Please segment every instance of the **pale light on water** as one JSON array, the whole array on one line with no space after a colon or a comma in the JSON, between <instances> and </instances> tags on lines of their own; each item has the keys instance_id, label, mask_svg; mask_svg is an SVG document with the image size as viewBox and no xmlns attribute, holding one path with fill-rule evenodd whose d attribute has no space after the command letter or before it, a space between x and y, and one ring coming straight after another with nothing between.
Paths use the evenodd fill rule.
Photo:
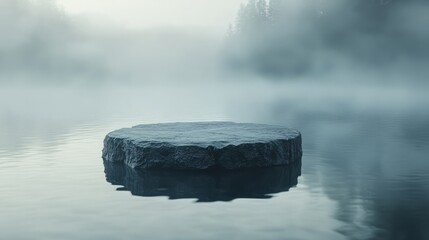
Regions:
<instances>
[{"instance_id":1,"label":"pale light on water","mask_svg":"<svg viewBox=\"0 0 429 240\"><path fill-rule=\"evenodd\" d=\"M322 93L307 95L292 85L254 85L250 84L240 93L230 86L206 88L134 88L95 90L76 95L67 90L63 94L57 89L39 96L37 91L25 91L26 99L20 98L20 88L2 93L0 156L0 190L2 194L0 201L0 235L2 239L126 239L131 238L166 239L283 239L389 239L396 235L405 239L427 239L429 235L429 179L428 170L429 115L419 91L379 89L377 102L367 101L377 95L362 91L354 92L340 87L327 96ZM303 135L302 175L298 179L297 185L284 192L272 194L272 198L238 198L224 202L197 203L195 198L170 200L165 196L144 197L132 195L129 189L112 185L107 180L101 154L104 135L115 129L150 122L192 121L217 120L249 121L285 125L299 129ZM7 98L17 106L32 105L25 112L7 105ZM53 109L48 104L57 99L53 106L72 106ZM67 115L68 122L61 121Z\"/></svg>"}]
</instances>

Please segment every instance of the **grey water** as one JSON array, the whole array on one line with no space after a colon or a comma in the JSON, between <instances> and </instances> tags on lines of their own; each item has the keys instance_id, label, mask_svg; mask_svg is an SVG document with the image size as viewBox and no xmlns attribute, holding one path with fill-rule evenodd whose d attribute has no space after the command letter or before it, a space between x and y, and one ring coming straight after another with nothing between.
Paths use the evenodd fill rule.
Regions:
<instances>
[{"instance_id":1,"label":"grey water","mask_svg":"<svg viewBox=\"0 0 429 240\"><path fill-rule=\"evenodd\" d=\"M235 85L173 86L109 87L99 88L59 87L45 88L3 87L0 91L0 239L206 239L429 239L429 112L426 91L418 88L348 85L295 84L275 83L269 84L248 83ZM139 172L119 166L106 166L101 158L104 137L109 131L144 123L188 121L200 121L221 120L274 124L291 127L301 131L303 138L303 158L299 165L235 173L214 173L189 175L183 172Z\"/></svg>"}]
</instances>

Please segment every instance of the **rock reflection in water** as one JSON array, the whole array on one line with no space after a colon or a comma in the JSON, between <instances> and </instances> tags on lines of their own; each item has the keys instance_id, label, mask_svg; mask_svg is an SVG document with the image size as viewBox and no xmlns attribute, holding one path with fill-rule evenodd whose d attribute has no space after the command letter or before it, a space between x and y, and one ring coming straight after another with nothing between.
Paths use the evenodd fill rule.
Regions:
<instances>
[{"instance_id":1,"label":"rock reflection in water","mask_svg":"<svg viewBox=\"0 0 429 240\"><path fill-rule=\"evenodd\" d=\"M291 187L296 186L298 182L298 178L301 174L301 160L297 160L290 165L273 167L230 171L226 170L190 171L158 170L136 170L122 164L108 162L104 162L106 179L111 184L124 186L117 189L119 191L129 191L134 195L147 197L162 196L166 196L170 199L195 199L199 202L230 201L239 198L271 198L271 194L288 191Z\"/></svg>"}]
</instances>

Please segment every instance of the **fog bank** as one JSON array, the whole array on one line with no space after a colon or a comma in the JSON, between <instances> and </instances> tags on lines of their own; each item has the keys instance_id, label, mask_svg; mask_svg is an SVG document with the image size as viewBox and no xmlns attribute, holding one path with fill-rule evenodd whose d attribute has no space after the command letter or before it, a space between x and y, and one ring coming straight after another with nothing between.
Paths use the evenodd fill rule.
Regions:
<instances>
[{"instance_id":1,"label":"fog bank","mask_svg":"<svg viewBox=\"0 0 429 240\"><path fill-rule=\"evenodd\" d=\"M405 81L420 80L425 82L427 74L427 63L429 59L429 32L425 23L429 21L429 5L427 1L417 0L408 1L402 0L377 1L373 0L354 1L350 0L299 1L294 0L249 0L237 14L237 20L230 29L230 36L225 49L226 68L232 71L278 78L305 76L319 77L323 75L342 75L355 80L354 74L366 74L378 77L379 81L390 82L392 78L400 76Z\"/></svg>"},{"instance_id":2,"label":"fog bank","mask_svg":"<svg viewBox=\"0 0 429 240\"><path fill-rule=\"evenodd\" d=\"M204 29L186 28L161 28L150 30L131 30L119 25L103 25L89 21L85 18L71 17L51 2L44 1L12 0L0 0L0 31L4 37L0 38L0 83L28 82L57 84L67 82L79 82L87 84L105 82L154 82L161 81L176 82L207 79L213 72L215 68L214 58L219 47L222 37Z\"/></svg>"}]
</instances>

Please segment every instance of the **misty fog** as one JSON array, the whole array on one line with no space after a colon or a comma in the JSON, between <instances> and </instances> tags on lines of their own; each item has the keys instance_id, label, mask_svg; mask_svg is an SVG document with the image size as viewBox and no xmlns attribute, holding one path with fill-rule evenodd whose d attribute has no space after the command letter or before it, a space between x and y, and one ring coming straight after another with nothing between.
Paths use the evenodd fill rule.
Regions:
<instances>
[{"instance_id":1,"label":"misty fog","mask_svg":"<svg viewBox=\"0 0 429 240\"><path fill-rule=\"evenodd\" d=\"M414 111L426 113L427 97L426 68L428 57L426 44L416 44L426 41L429 36L424 23L429 8L425 1L364 1L360 2L331 0L314 2L287 0L260 1L250 0L243 3L235 18L223 33L192 27L175 28L170 26L148 29L128 28L119 24L102 24L102 20L95 22L81 16L72 16L52 1L0 0L0 31L4 33L0 39L0 120L2 132L1 143L14 148L20 146L29 136L47 138L57 132L66 133L77 125L124 118L147 122L196 121L201 120L227 120L265 122L287 125L299 112L324 116L333 116L352 113L386 111Z\"/></svg>"},{"instance_id":2,"label":"misty fog","mask_svg":"<svg viewBox=\"0 0 429 240\"><path fill-rule=\"evenodd\" d=\"M227 46L227 64L232 70L237 69L270 77L275 77L311 75L315 78L319 78L323 74L333 75L344 74L343 78L348 78L352 81L363 81L355 78L355 74L372 77L371 81L385 82L418 81L426 81L429 48L427 44L429 36L426 26L429 14L429 6L427 2L418 0L410 1L395 0L387 1L375 1L371 0L357 1L328 0L316 1L274 0L268 2L263 0L251 0L246 4L242 5L236 21L230 28L229 44Z\"/></svg>"},{"instance_id":3,"label":"misty fog","mask_svg":"<svg viewBox=\"0 0 429 240\"><path fill-rule=\"evenodd\" d=\"M428 67L429 61L429 3L424 0L306 0L244 0L230 23L215 30L206 22L176 26L158 24L148 28L128 27L123 23L95 16L73 15L56 0L0 0L0 178L0 189L12 192L1 201L0 210L10 210L6 215L13 219L0 218L0 236L10 237L20 233L30 237L35 232L48 232L54 240L63 229L71 239L79 239L81 227L95 229L88 236L93 239L102 239L117 228L122 230L120 237L135 237L141 229L154 230L167 223L180 235L202 237L191 231L210 224L211 231L220 231L214 221L230 224L222 234L226 236L238 228L250 239L259 239L255 229L249 229L249 222L261 222L262 229L272 232L272 240L285 232L306 239L390 239L394 236L403 236L418 240L428 238L429 192L427 186L429 127ZM265 204L249 201L242 203L243 209L226 212L226 220L207 205L190 210L180 202L169 211L155 211L166 208L156 197L151 203L136 201L132 212L125 194L112 203L108 200L113 194L102 188L95 175L105 183L100 156L103 138L111 130L146 123L219 120L273 124L299 129L303 136L303 175L299 178L296 191ZM36 201L29 214L15 205L25 193ZM180 208L189 220L196 216L208 216L209 220L195 221L192 228L183 227L182 212L172 216ZM62 216L58 224L67 223L74 227L53 228L53 216ZM164 229L144 232L150 239L159 234L169 239ZM79 212L97 212L98 220L86 216L84 221L77 216ZM44 212L58 198L60 208ZM215 205L214 210L223 213L228 205ZM233 215L247 213L247 209L261 209L253 215ZM34 225L31 213L45 221ZM73 195L73 203L66 202L70 193L81 192L87 193ZM124 221L110 216L122 215L134 220ZM96 203L82 198L88 197L99 198ZM63 213L68 206L73 206L72 213ZM138 221L140 228L128 229ZM55 186L55 181L61 182L65 187ZM277 226L285 220L288 226ZM297 207L289 209L284 203ZM289 226L300 226L297 231Z\"/></svg>"},{"instance_id":4,"label":"misty fog","mask_svg":"<svg viewBox=\"0 0 429 240\"><path fill-rule=\"evenodd\" d=\"M393 0L389 1L300 1L291 0L255 1L244 2L228 30L226 25L223 34L208 28L190 26L175 27L169 26L146 29L127 28L118 24L103 24L78 15L73 17L53 1L1 0L0 31L4 33L0 41L0 81L7 84L48 82L53 84L66 83L96 84L109 82L128 83L174 83L214 81L260 78L272 78L297 82L301 78L323 83L326 79L353 82L361 81L391 83L426 82L429 50L426 43L429 39L426 25L429 8L427 2L418 0L410 1Z\"/></svg>"},{"instance_id":5,"label":"misty fog","mask_svg":"<svg viewBox=\"0 0 429 240\"><path fill-rule=\"evenodd\" d=\"M197 79L203 80L213 75L214 67L214 59L219 46L219 39L212 33L203 29L177 29L168 27L148 30L130 30L119 25L103 26L98 23L87 21L83 18L69 16L52 2L47 1L35 2L24 0L0 0L0 31L4 33L0 41L0 66L1 70L0 81L7 84L19 82L32 83L47 82L53 84L75 82L83 84L96 84L114 81L119 83L128 82L143 83L161 81L177 81Z\"/></svg>"}]
</instances>

